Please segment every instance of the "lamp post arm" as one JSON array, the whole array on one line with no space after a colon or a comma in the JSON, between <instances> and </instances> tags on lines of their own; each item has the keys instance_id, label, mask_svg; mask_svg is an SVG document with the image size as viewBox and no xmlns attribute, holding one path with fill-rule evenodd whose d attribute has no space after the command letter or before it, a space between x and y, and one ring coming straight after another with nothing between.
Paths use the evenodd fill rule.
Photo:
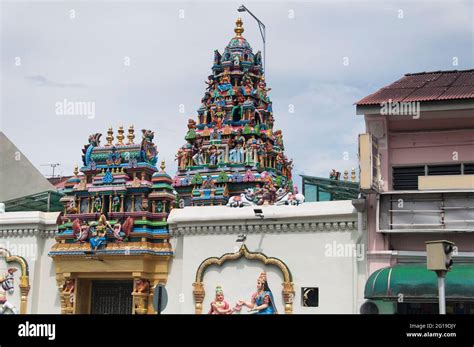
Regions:
<instances>
[{"instance_id":1,"label":"lamp post arm","mask_svg":"<svg viewBox=\"0 0 474 347\"><path fill-rule=\"evenodd\" d=\"M263 71L265 71L266 63L266 31L265 26L249 9L243 5L242 4L239 10L239 11L243 12L244 11L248 12L257 22L259 26L259 30L263 41Z\"/></svg>"}]
</instances>

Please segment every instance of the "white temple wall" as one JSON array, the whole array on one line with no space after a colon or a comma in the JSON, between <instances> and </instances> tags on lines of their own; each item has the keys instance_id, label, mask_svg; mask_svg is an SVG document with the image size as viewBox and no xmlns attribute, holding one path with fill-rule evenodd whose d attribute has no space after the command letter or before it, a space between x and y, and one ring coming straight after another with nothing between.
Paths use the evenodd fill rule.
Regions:
<instances>
[{"instance_id":1,"label":"white temple wall","mask_svg":"<svg viewBox=\"0 0 474 347\"><path fill-rule=\"evenodd\" d=\"M28 297L27 313L60 313L59 293L56 284L54 269L52 260L48 255L49 250L54 243L54 233L56 230L56 220L58 213L46 213L35 211L29 212L9 212L0 214L0 247L8 250L13 255L18 255L25 258L29 266L29 275L30 289ZM15 274L15 286L13 295L7 295L8 300L14 304L19 311L20 309L20 291L18 286L21 273L20 266L16 263L6 263L4 259L0 257L0 276L4 275L9 267L13 267L19 270Z\"/></svg>"},{"instance_id":2,"label":"white temple wall","mask_svg":"<svg viewBox=\"0 0 474 347\"><path fill-rule=\"evenodd\" d=\"M239 209L223 207L190 207L180 210L173 210L168 220L173 234L172 243L176 254L167 284L169 303L164 313L194 313L193 285L197 270L202 261L209 257L219 257L226 253L239 251L241 243L235 241L242 231L233 229L244 228L259 222L261 226L259 232L254 225L247 236L245 244L251 252L261 252L270 257L276 257L286 263L292 273L295 292L293 307L293 313L358 313L363 300L363 291L366 278L365 238L359 239L360 262L354 257L352 252L347 253L341 252L341 247L345 250L354 250L358 239L357 224L357 213L353 210L350 200L330 202L308 203L298 207L282 206L261 207L264 215L272 218L255 219L252 206ZM283 278L279 269L273 266L264 266L261 262L248 260L243 259L226 262L221 268L214 265L208 268L204 277L204 283L206 295L203 304L203 313L207 313L214 296L216 283L222 285L226 299L233 307L240 298L250 302L251 294L255 291L257 278L264 269L267 273L268 282L275 298L278 311L284 313L281 293ZM301 287L319 287L319 307L302 307ZM247 313L244 307L242 314Z\"/></svg>"}]
</instances>

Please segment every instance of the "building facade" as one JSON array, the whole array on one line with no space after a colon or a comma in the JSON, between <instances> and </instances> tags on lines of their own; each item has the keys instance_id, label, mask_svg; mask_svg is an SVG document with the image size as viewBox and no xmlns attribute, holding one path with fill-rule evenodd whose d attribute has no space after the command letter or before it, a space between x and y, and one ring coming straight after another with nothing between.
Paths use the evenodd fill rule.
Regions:
<instances>
[{"instance_id":1,"label":"building facade","mask_svg":"<svg viewBox=\"0 0 474 347\"><path fill-rule=\"evenodd\" d=\"M361 161L361 188L367 193L368 251L368 268L370 276L365 291L366 298L376 303L378 312L399 313L437 313L437 274L426 270L425 241L448 240L456 244L453 269L446 276L447 313L474 313L474 294L472 287L474 274L474 70L409 74L357 102L357 114L364 115L367 133L360 136L359 146Z\"/></svg>"}]
</instances>

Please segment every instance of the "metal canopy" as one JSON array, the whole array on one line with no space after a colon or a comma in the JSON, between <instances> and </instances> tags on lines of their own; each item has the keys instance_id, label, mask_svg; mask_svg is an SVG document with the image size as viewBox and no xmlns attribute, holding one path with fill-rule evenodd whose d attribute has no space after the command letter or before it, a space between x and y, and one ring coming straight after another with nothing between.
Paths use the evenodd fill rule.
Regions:
<instances>
[{"instance_id":1,"label":"metal canopy","mask_svg":"<svg viewBox=\"0 0 474 347\"><path fill-rule=\"evenodd\" d=\"M64 208L63 204L59 201L62 196L63 195L55 191L46 191L43 192L9 200L4 202L6 208L4 209L8 212L19 211L31 211L54 212L61 212Z\"/></svg>"}]
</instances>

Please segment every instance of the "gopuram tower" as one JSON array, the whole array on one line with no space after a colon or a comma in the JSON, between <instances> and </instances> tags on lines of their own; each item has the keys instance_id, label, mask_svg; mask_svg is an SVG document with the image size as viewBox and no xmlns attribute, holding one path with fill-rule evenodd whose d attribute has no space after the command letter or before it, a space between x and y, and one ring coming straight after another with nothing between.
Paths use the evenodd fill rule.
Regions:
<instances>
[{"instance_id":1,"label":"gopuram tower","mask_svg":"<svg viewBox=\"0 0 474 347\"><path fill-rule=\"evenodd\" d=\"M185 137L186 143L177 151L178 171L173 180L173 185L179 194L181 205L189 206L212 205L223 205L242 206L248 204L272 204L277 202L284 196L293 193L292 174L292 161L286 158L281 130L274 130L274 116L262 65L262 55L260 51L254 54L250 45L242 35L244 31L240 17L236 22L235 34L222 53L215 49L211 75L206 82L207 86L198 111L197 119L189 119L187 132Z\"/></svg>"}]
</instances>

